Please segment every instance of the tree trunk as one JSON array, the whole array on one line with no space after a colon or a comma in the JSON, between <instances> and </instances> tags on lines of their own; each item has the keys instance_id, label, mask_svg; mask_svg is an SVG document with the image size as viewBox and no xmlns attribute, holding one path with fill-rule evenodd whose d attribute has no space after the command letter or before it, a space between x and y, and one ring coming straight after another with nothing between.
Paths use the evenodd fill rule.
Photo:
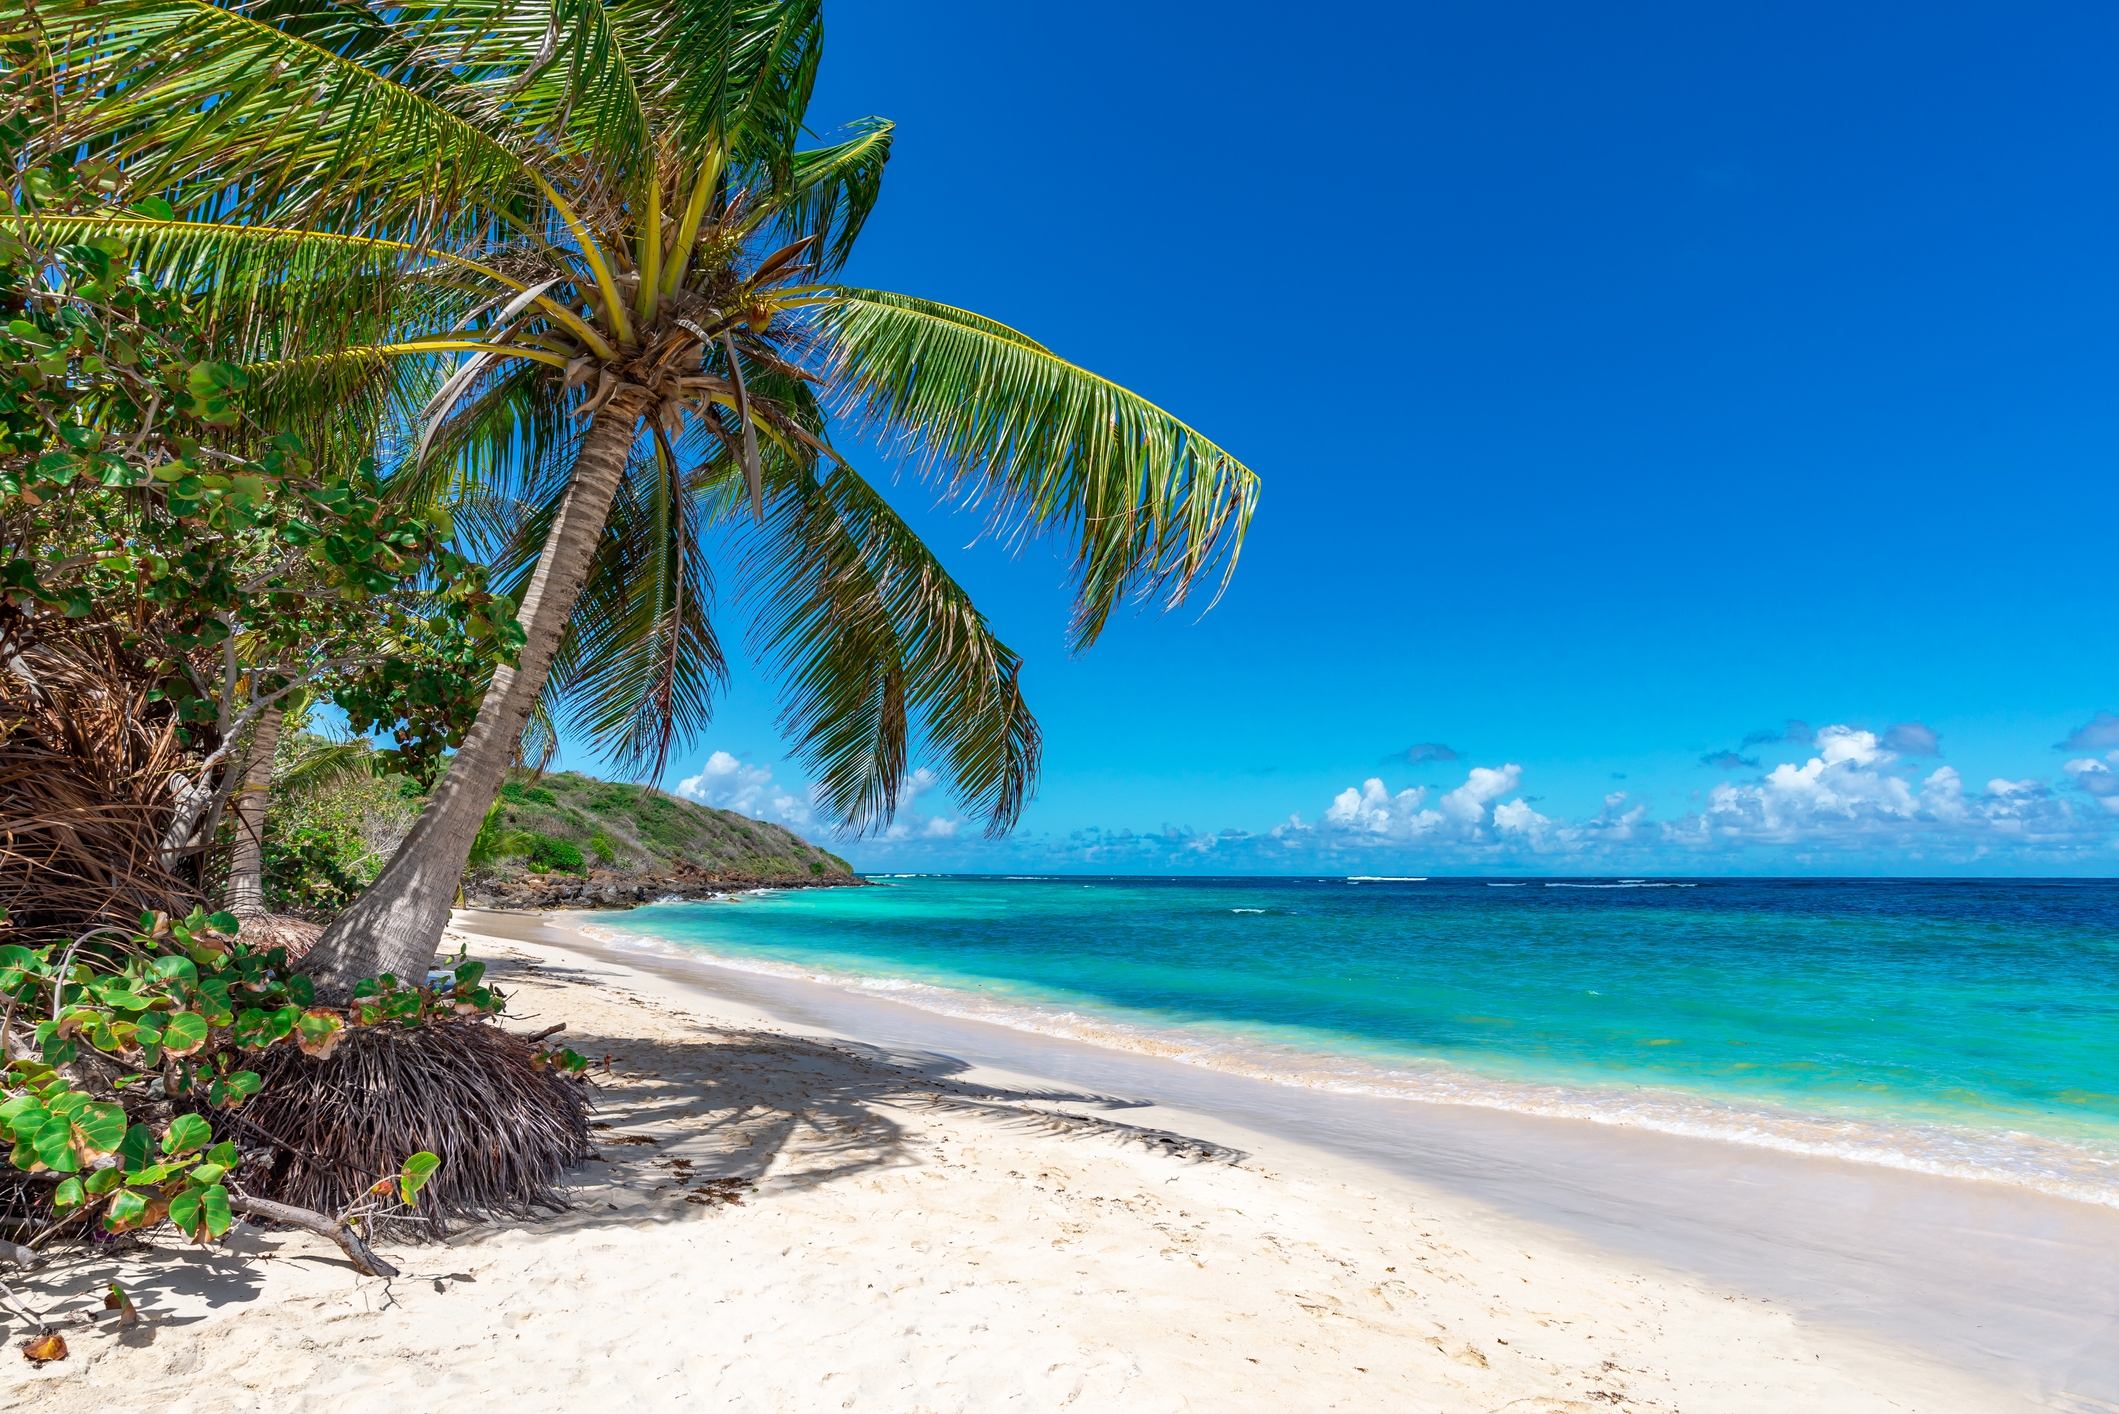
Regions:
<instances>
[{"instance_id":1,"label":"tree trunk","mask_svg":"<svg viewBox=\"0 0 2119 1414\"><path fill-rule=\"evenodd\" d=\"M576 454L572 479L527 588L518 617L527 635L517 667L499 666L463 745L451 760L425 809L375 881L331 924L301 965L325 996L344 996L359 979L388 973L417 984L431 964L453 905L473 841L503 781L522 731L541 692L574 603L586 579L634 440L639 412L636 391L628 388L597 413Z\"/></svg>"},{"instance_id":2,"label":"tree trunk","mask_svg":"<svg viewBox=\"0 0 2119 1414\"><path fill-rule=\"evenodd\" d=\"M267 913L263 890L263 835L266 819L268 796L283 711L273 706L261 713L255 725L241 787L234 804L235 834L226 898L227 909L241 920Z\"/></svg>"}]
</instances>

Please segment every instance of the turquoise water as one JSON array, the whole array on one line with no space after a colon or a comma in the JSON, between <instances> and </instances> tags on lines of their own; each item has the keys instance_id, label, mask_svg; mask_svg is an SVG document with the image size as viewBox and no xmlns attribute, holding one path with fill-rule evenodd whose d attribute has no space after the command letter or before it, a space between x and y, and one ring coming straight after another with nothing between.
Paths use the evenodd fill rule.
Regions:
<instances>
[{"instance_id":1,"label":"turquoise water","mask_svg":"<svg viewBox=\"0 0 2119 1414\"><path fill-rule=\"evenodd\" d=\"M637 910L597 931L744 967L890 996L916 1006L1168 1057L1274 1081L1632 1125L2034 1187L2119 1206L2119 884L2091 881L1592 880L1531 882L892 877L871 888L770 893Z\"/></svg>"}]
</instances>

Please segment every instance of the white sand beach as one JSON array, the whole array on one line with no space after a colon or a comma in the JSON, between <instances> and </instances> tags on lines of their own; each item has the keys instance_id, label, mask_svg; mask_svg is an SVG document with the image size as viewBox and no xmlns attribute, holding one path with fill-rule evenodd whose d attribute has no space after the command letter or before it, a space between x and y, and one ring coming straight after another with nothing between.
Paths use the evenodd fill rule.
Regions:
<instances>
[{"instance_id":1,"label":"white sand beach","mask_svg":"<svg viewBox=\"0 0 2119 1414\"><path fill-rule=\"evenodd\" d=\"M223 1251L164 1243L145 1255L77 1261L39 1277L72 1356L40 1368L10 1359L0 1409L170 1411L706 1408L761 1411L1212 1410L1598 1411L1968 1411L2109 1405L2052 1405L1901 1344L1798 1315L1781 1302L1612 1252L1454 1192L1201 1114L1159 1105L1105 1106L1079 1087L995 1068L933 1064L787 1022L530 917L460 915L457 930L512 996L515 1029L566 1021L573 1045L596 1058L600 1158L586 1166L570 1213L461 1231L445 1244L387 1249L404 1276L361 1278L330 1245L302 1234L240 1228ZM121 1332L99 1298L113 1276L128 1286L146 1321Z\"/></svg>"}]
</instances>

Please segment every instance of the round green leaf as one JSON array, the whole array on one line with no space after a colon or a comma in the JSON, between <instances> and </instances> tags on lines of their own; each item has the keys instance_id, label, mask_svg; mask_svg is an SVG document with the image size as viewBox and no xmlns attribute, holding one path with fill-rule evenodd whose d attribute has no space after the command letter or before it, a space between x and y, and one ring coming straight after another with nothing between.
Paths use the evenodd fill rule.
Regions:
<instances>
[{"instance_id":1,"label":"round green leaf","mask_svg":"<svg viewBox=\"0 0 2119 1414\"><path fill-rule=\"evenodd\" d=\"M148 1211L146 1199L139 1193L129 1188L117 1192L111 1202L109 1210L104 1219L106 1230L113 1232L122 1232L143 1224Z\"/></svg>"},{"instance_id":2,"label":"round green leaf","mask_svg":"<svg viewBox=\"0 0 2119 1414\"><path fill-rule=\"evenodd\" d=\"M201 1208L207 1232L212 1236L218 1238L227 1232L233 1221L227 1191L221 1184L213 1183L201 1192Z\"/></svg>"},{"instance_id":3,"label":"round green leaf","mask_svg":"<svg viewBox=\"0 0 2119 1414\"><path fill-rule=\"evenodd\" d=\"M205 1045L211 1030L205 1017L196 1012L178 1012L169 1016L164 1024L160 1044L164 1051L170 1055L183 1056L193 1054Z\"/></svg>"},{"instance_id":4,"label":"round green leaf","mask_svg":"<svg viewBox=\"0 0 2119 1414\"><path fill-rule=\"evenodd\" d=\"M125 1111L116 1103L91 1103L73 1115L73 1134L76 1147L86 1156L96 1158L116 1151L123 1142L127 1127Z\"/></svg>"},{"instance_id":5,"label":"round green leaf","mask_svg":"<svg viewBox=\"0 0 2119 1414\"><path fill-rule=\"evenodd\" d=\"M38 1132L32 1142L37 1160L53 1171L70 1173L79 1171L80 1164L73 1147L72 1124L63 1116L54 1116Z\"/></svg>"},{"instance_id":6,"label":"round green leaf","mask_svg":"<svg viewBox=\"0 0 2119 1414\"><path fill-rule=\"evenodd\" d=\"M163 1138L161 1146L164 1153L172 1156L187 1153L205 1145L212 1139L211 1126L203 1117L193 1114L179 1115L172 1123Z\"/></svg>"},{"instance_id":7,"label":"round green leaf","mask_svg":"<svg viewBox=\"0 0 2119 1414\"><path fill-rule=\"evenodd\" d=\"M406 1159L400 1175L400 1184L403 1201L410 1205L441 1163L440 1157L430 1152L421 1151Z\"/></svg>"}]
</instances>

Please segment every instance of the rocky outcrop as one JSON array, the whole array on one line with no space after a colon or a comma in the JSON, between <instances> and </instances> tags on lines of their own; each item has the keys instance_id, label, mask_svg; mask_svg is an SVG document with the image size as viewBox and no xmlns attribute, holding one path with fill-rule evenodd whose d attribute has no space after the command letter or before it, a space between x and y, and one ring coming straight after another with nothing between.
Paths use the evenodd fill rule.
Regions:
<instances>
[{"instance_id":1,"label":"rocky outcrop","mask_svg":"<svg viewBox=\"0 0 2119 1414\"><path fill-rule=\"evenodd\" d=\"M533 910L578 909L624 909L670 899L695 899L759 888L818 888L862 886L866 881L846 873L804 877L784 875L761 876L683 868L665 875L594 869L585 876L568 874L471 876L464 883L464 901L472 907Z\"/></svg>"}]
</instances>

